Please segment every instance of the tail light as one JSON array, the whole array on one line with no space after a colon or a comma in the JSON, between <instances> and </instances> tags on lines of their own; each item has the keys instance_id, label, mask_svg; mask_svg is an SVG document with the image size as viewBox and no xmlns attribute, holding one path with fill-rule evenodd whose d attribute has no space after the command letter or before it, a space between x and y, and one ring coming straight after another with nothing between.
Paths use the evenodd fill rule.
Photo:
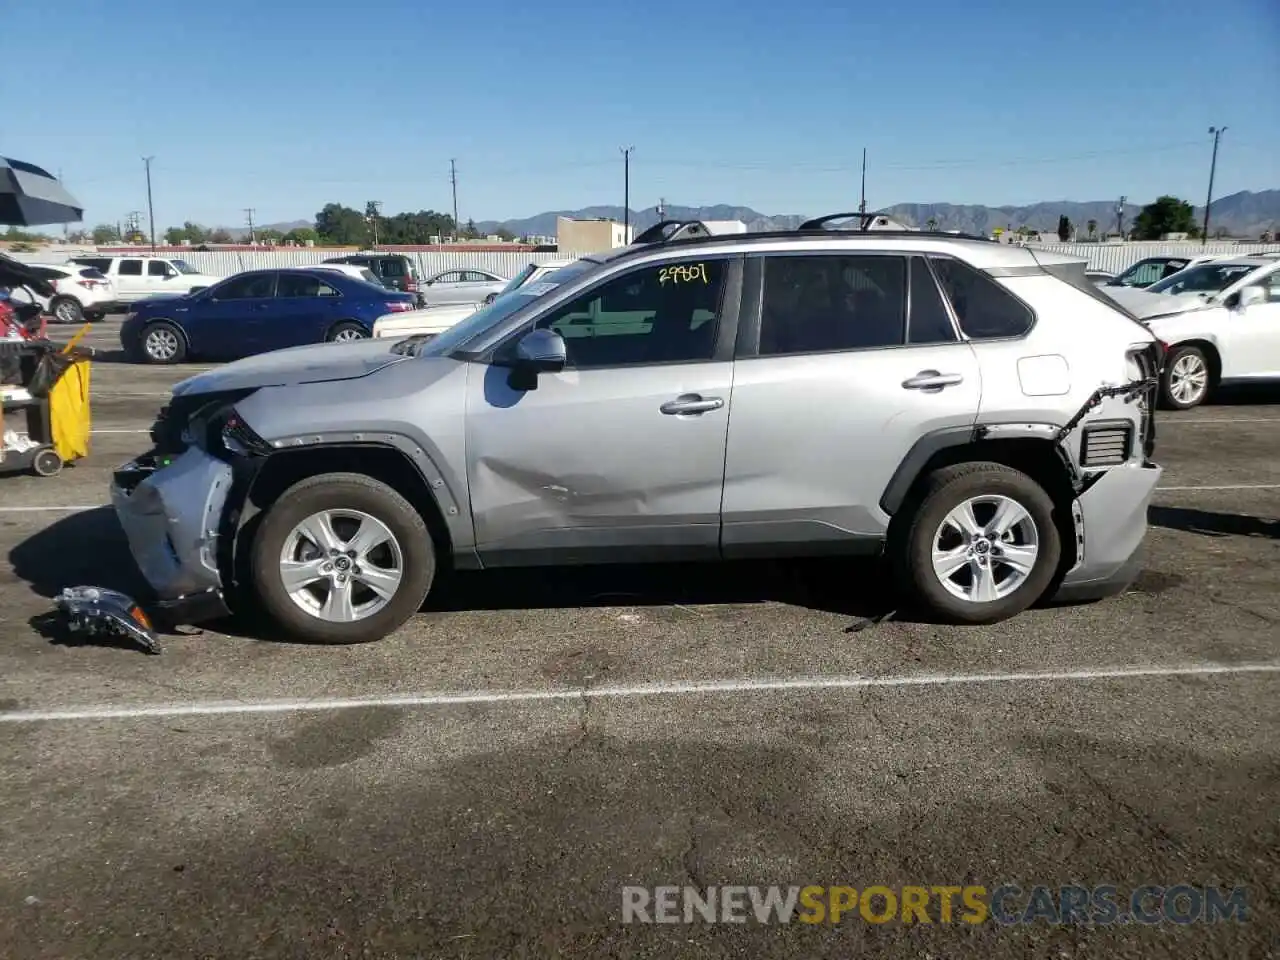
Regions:
<instances>
[{"instance_id":1,"label":"tail light","mask_svg":"<svg viewBox=\"0 0 1280 960\"><path fill-rule=\"evenodd\" d=\"M405 282L405 288L406 292L415 293L419 291L419 285L417 281L413 279L410 279Z\"/></svg>"},{"instance_id":2,"label":"tail light","mask_svg":"<svg viewBox=\"0 0 1280 960\"><path fill-rule=\"evenodd\" d=\"M415 308L411 303L400 301L392 301L385 304L387 312L391 313L411 311Z\"/></svg>"}]
</instances>

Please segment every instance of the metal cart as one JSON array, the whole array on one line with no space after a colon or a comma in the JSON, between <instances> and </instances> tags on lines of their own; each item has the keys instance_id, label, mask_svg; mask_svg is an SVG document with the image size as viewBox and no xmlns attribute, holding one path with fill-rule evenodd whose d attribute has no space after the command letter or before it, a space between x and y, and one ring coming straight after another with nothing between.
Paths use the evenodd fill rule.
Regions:
<instances>
[{"instance_id":1,"label":"metal cart","mask_svg":"<svg viewBox=\"0 0 1280 960\"><path fill-rule=\"evenodd\" d=\"M42 340L0 340L0 368L6 372L5 380L16 381L0 385L0 403L4 412L0 424L0 474L30 471L41 477L52 477L61 472L65 462L54 446L54 435L48 391L30 390L42 360L49 355L63 352L64 345Z\"/></svg>"}]
</instances>

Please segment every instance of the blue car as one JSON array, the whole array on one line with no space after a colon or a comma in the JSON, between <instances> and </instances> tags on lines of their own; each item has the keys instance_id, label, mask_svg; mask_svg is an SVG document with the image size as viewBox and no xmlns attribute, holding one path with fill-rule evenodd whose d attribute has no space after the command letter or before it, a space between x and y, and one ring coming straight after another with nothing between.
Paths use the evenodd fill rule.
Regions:
<instances>
[{"instance_id":1,"label":"blue car","mask_svg":"<svg viewBox=\"0 0 1280 960\"><path fill-rule=\"evenodd\" d=\"M278 349L327 342L369 338L375 321L386 314L415 309L415 295L391 290L339 272L292 268L244 272L188 295L150 297L137 304L120 329L121 345L130 357L154 364L170 364L192 359L220 361L237 359Z\"/></svg>"}]
</instances>

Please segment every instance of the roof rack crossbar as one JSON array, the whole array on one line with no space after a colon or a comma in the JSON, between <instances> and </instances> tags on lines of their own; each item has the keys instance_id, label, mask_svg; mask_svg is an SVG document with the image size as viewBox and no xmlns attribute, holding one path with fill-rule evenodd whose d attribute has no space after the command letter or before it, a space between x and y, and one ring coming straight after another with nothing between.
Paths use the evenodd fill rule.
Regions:
<instances>
[{"instance_id":1,"label":"roof rack crossbar","mask_svg":"<svg viewBox=\"0 0 1280 960\"><path fill-rule=\"evenodd\" d=\"M869 227L877 218L887 216L881 212L869 213L858 211L829 214L803 222L796 230L801 231L816 231L832 229L828 225L834 221L855 218L860 220L859 229L865 232L869 232Z\"/></svg>"},{"instance_id":2,"label":"roof rack crossbar","mask_svg":"<svg viewBox=\"0 0 1280 960\"><path fill-rule=\"evenodd\" d=\"M709 236L710 232L703 222L696 220L663 220L642 232L633 239L633 244L648 244L668 242L672 240L698 236Z\"/></svg>"}]
</instances>

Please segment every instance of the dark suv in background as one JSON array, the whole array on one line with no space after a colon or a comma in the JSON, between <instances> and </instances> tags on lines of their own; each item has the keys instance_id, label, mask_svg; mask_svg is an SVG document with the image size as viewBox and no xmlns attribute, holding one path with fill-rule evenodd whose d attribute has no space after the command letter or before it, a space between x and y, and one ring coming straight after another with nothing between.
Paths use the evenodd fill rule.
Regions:
<instances>
[{"instance_id":1,"label":"dark suv in background","mask_svg":"<svg viewBox=\"0 0 1280 960\"><path fill-rule=\"evenodd\" d=\"M368 268L390 289L417 295L421 306L420 278L410 258L399 254L358 254L326 259L324 263L346 264Z\"/></svg>"}]
</instances>

